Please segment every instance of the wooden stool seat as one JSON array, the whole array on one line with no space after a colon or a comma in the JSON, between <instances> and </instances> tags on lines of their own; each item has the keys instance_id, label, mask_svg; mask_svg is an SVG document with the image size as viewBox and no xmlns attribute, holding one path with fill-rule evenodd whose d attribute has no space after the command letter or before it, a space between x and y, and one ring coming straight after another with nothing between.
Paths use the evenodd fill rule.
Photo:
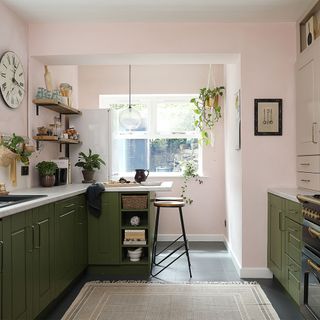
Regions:
<instances>
[{"instance_id":1,"label":"wooden stool seat","mask_svg":"<svg viewBox=\"0 0 320 320\"><path fill-rule=\"evenodd\" d=\"M158 201L154 202L154 204L155 207L159 207L176 208L180 208L185 206L185 203L182 201Z\"/></svg>"},{"instance_id":2,"label":"wooden stool seat","mask_svg":"<svg viewBox=\"0 0 320 320\"><path fill-rule=\"evenodd\" d=\"M181 197L173 197L167 196L169 197L157 197L156 196L155 201L183 201L183 198Z\"/></svg>"}]
</instances>

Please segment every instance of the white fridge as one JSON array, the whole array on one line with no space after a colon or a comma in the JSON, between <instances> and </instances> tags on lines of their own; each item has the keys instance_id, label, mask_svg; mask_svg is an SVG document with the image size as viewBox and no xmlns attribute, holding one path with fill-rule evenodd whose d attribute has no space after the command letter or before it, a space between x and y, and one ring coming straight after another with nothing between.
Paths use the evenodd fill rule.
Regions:
<instances>
[{"instance_id":1,"label":"white fridge","mask_svg":"<svg viewBox=\"0 0 320 320\"><path fill-rule=\"evenodd\" d=\"M82 151L87 155L90 147L93 153L98 153L102 159L106 162L106 166L102 165L100 170L96 170L94 179L98 182L105 182L109 180L109 175L108 168L110 168L109 159L109 137L110 123L109 110L105 109L85 109L80 111L83 113L79 116L70 116L69 125L74 127L80 134L79 140L80 138L81 143L77 145L70 145L70 157L72 177L72 183L81 183L83 179L82 173L82 169L74 166L78 159L78 153Z\"/></svg>"}]
</instances>

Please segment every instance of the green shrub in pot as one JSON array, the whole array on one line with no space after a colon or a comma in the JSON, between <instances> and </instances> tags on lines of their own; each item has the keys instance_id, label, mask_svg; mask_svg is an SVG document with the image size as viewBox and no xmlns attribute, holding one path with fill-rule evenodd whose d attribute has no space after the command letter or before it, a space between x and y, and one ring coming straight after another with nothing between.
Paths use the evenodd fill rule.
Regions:
<instances>
[{"instance_id":1,"label":"green shrub in pot","mask_svg":"<svg viewBox=\"0 0 320 320\"><path fill-rule=\"evenodd\" d=\"M83 182L85 183L89 183L94 182L94 176L95 170L93 169L100 169L102 164L104 165L106 164L99 154L94 154L90 148L87 156L84 152L80 152L78 161L75 165L75 166L83 168L82 172L84 178Z\"/></svg>"},{"instance_id":2,"label":"green shrub in pot","mask_svg":"<svg viewBox=\"0 0 320 320\"><path fill-rule=\"evenodd\" d=\"M36 167L37 168L39 172L40 182L41 186L46 187L52 187L55 183L55 175L57 168L58 170L57 164L51 161L42 161L37 164Z\"/></svg>"}]
</instances>

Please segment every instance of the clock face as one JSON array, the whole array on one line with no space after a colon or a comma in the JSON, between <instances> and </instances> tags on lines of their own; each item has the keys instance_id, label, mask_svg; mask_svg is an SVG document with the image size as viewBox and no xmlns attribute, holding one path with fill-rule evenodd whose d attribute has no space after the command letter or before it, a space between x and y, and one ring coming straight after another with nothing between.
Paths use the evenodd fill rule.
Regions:
<instances>
[{"instance_id":1,"label":"clock face","mask_svg":"<svg viewBox=\"0 0 320 320\"><path fill-rule=\"evenodd\" d=\"M11 51L7 51L2 55L0 62L0 91L3 98L6 104L11 108L18 108L22 102L25 92L25 84L23 66L18 57L15 53Z\"/></svg>"}]
</instances>

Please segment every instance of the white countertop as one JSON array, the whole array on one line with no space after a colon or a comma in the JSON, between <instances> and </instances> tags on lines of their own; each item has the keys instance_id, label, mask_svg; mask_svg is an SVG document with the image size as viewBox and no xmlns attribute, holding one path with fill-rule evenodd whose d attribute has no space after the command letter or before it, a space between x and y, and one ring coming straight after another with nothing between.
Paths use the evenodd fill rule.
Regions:
<instances>
[{"instance_id":1,"label":"white countertop","mask_svg":"<svg viewBox=\"0 0 320 320\"><path fill-rule=\"evenodd\" d=\"M318 191L308 189L298 188L270 188L269 187L268 192L286 199L299 203L298 199L295 197L299 194L306 195L310 195L319 194L320 192Z\"/></svg>"},{"instance_id":2,"label":"white countertop","mask_svg":"<svg viewBox=\"0 0 320 320\"><path fill-rule=\"evenodd\" d=\"M56 186L48 188L41 187L16 190L9 194L16 195L47 195L47 196L2 208L0 208L0 219L13 214L34 208L43 205L61 200L70 197L85 193L87 188L91 184L67 184L69 185ZM147 192L158 191L170 191L173 185L172 181L167 181L158 186L142 186L140 185L132 187L110 187L106 188L105 192L132 192L143 191Z\"/></svg>"}]
</instances>

